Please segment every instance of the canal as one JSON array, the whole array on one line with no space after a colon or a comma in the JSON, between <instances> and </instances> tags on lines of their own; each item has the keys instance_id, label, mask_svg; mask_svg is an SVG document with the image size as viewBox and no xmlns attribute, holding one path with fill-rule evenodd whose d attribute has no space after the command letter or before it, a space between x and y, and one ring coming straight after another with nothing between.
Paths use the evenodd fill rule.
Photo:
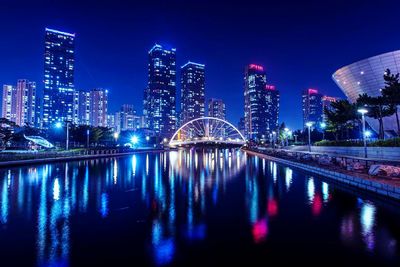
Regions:
<instances>
[{"instance_id":1,"label":"canal","mask_svg":"<svg viewBox=\"0 0 400 267\"><path fill-rule=\"evenodd\" d=\"M325 264L399 266L400 258L400 205L357 192L319 177L256 157L247 155L239 150L193 149L160 153L145 153L122 157L38 165L0 170L0 252L1 266L214 266L230 265L237 266L292 264L321 265Z\"/></svg>"}]
</instances>

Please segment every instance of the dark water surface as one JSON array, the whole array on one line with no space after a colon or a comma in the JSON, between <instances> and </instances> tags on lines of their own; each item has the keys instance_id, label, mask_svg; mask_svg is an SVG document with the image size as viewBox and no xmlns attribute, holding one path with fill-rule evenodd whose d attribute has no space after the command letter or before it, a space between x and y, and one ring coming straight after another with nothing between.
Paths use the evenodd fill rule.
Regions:
<instances>
[{"instance_id":1,"label":"dark water surface","mask_svg":"<svg viewBox=\"0 0 400 267\"><path fill-rule=\"evenodd\" d=\"M274 266L278 264L292 264L310 266L319 266L337 264L357 266L361 264L381 266L387 265L400 266L400 205L383 201L357 193L324 179L234 150L221 150L209 149L140 154L125 157L50 164L0 170L0 266L196 266L251 265Z\"/></svg>"}]
</instances>

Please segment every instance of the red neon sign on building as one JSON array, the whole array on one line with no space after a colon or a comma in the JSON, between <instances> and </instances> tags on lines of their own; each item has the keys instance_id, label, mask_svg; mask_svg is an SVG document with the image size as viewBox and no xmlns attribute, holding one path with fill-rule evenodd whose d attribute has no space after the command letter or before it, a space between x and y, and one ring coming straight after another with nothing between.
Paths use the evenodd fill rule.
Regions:
<instances>
[{"instance_id":1,"label":"red neon sign on building","mask_svg":"<svg viewBox=\"0 0 400 267\"><path fill-rule=\"evenodd\" d=\"M265 89L266 88L268 90L275 90L276 89L274 85L266 85Z\"/></svg>"},{"instance_id":2,"label":"red neon sign on building","mask_svg":"<svg viewBox=\"0 0 400 267\"><path fill-rule=\"evenodd\" d=\"M309 89L308 90L308 94L318 94L318 90L317 89L313 89L311 88Z\"/></svg>"},{"instance_id":3,"label":"red neon sign on building","mask_svg":"<svg viewBox=\"0 0 400 267\"><path fill-rule=\"evenodd\" d=\"M249 69L253 69L259 71L263 71L263 67L259 65L255 64L250 64L249 67Z\"/></svg>"}]
</instances>

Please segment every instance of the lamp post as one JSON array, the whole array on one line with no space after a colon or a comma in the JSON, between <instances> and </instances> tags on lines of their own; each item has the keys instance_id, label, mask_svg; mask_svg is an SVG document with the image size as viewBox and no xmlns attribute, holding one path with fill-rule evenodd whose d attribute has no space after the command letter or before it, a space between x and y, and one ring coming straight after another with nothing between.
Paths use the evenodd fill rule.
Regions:
<instances>
[{"instance_id":1,"label":"lamp post","mask_svg":"<svg viewBox=\"0 0 400 267\"><path fill-rule=\"evenodd\" d=\"M88 128L86 133L87 135L87 141L86 139L87 143L87 148L89 148L89 141L90 135L90 131Z\"/></svg>"},{"instance_id":2,"label":"lamp post","mask_svg":"<svg viewBox=\"0 0 400 267\"><path fill-rule=\"evenodd\" d=\"M311 122L307 122L306 125L308 128L308 149L310 153L311 151L311 127L313 123Z\"/></svg>"},{"instance_id":3,"label":"lamp post","mask_svg":"<svg viewBox=\"0 0 400 267\"><path fill-rule=\"evenodd\" d=\"M272 139L273 149L275 149L275 136L276 132L274 130L272 133Z\"/></svg>"},{"instance_id":4,"label":"lamp post","mask_svg":"<svg viewBox=\"0 0 400 267\"><path fill-rule=\"evenodd\" d=\"M367 150L366 135L366 131L365 127L366 129L365 122L365 114L368 113L368 110L364 108L360 108L359 110L358 108L358 112L362 115L362 122L363 136L364 152L364 157L367 158Z\"/></svg>"},{"instance_id":5,"label":"lamp post","mask_svg":"<svg viewBox=\"0 0 400 267\"><path fill-rule=\"evenodd\" d=\"M327 126L325 122L321 122L320 125L320 126L322 130L323 136L322 140L325 140L325 130L326 126Z\"/></svg>"},{"instance_id":6,"label":"lamp post","mask_svg":"<svg viewBox=\"0 0 400 267\"><path fill-rule=\"evenodd\" d=\"M284 128L285 134L285 145L288 146L288 142L289 128Z\"/></svg>"},{"instance_id":7,"label":"lamp post","mask_svg":"<svg viewBox=\"0 0 400 267\"><path fill-rule=\"evenodd\" d=\"M64 122L66 123L66 150L69 150L69 126L70 122L68 121ZM62 128L62 122L57 122L55 125L56 128Z\"/></svg>"},{"instance_id":8,"label":"lamp post","mask_svg":"<svg viewBox=\"0 0 400 267\"><path fill-rule=\"evenodd\" d=\"M115 143L116 145L118 140L119 134L118 132L114 132L113 136L115 140Z\"/></svg>"}]
</instances>

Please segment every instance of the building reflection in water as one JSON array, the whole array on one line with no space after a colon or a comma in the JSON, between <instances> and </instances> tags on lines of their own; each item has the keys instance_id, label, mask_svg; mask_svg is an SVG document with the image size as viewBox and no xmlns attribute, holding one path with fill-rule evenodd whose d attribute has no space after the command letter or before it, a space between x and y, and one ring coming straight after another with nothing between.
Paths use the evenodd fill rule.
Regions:
<instances>
[{"instance_id":1,"label":"building reflection in water","mask_svg":"<svg viewBox=\"0 0 400 267\"><path fill-rule=\"evenodd\" d=\"M0 183L0 222L2 226L7 227L15 214L37 219L36 245L38 266L69 266L72 220L72 216L78 216L94 211L97 219L107 222L115 213L114 199L126 194L137 194L139 203L149 214L151 225L148 230L151 257L157 265L171 264L178 253L178 239L183 238L190 243L207 239L207 211L224 200L229 183L235 178L235 182L242 183L249 233L256 244L267 242L277 220L287 212L283 203L291 196L300 193L305 205L311 216L320 218L324 208L328 209L332 199L332 189L327 183L310 176L296 183L297 176L291 168L278 165L257 157L249 157L236 149L211 149L194 149L173 151L156 154L140 154L118 159L114 158L43 165L37 167L19 168L4 171ZM376 224L376 208L372 203L358 200L359 217L353 212L342 215L339 231L343 242L354 242L357 236L362 239L368 251L375 250L377 241ZM391 251L396 252L396 244L391 234L387 233ZM126 212L136 212L132 209Z\"/></svg>"}]
</instances>

